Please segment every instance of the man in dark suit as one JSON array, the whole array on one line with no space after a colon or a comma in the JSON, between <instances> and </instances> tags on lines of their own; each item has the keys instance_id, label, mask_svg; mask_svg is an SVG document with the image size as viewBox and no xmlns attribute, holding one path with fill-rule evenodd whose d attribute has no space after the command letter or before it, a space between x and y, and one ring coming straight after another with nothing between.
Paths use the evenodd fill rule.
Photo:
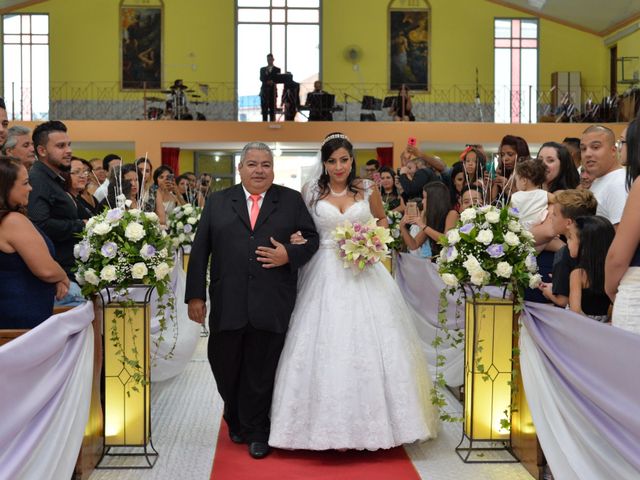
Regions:
<instances>
[{"instance_id":1,"label":"man in dark suit","mask_svg":"<svg viewBox=\"0 0 640 480\"><path fill-rule=\"evenodd\" d=\"M188 270L185 300L188 304L189 318L202 324L206 313L206 271L210 262L210 288L211 310L209 321L211 333L208 350L209 359L219 392L224 402L224 416L233 442L249 444L249 453L254 458L262 458L269 453L268 441L270 425L269 416L275 374L297 293L297 270L309 260L319 247L319 239L312 219L300 194L293 190L273 184L273 156L268 146L261 143L249 143L243 150L238 168L242 183L210 195L206 203L192 247ZM299 232L307 241L303 244L289 244L289 238L295 232Z\"/></svg>"},{"instance_id":2,"label":"man in dark suit","mask_svg":"<svg viewBox=\"0 0 640 480\"><path fill-rule=\"evenodd\" d=\"M274 57L270 52L267 56L268 65L260 68L260 78L261 84L260 94L262 118L263 121L267 121L267 117L271 122L275 121L276 99L277 94L276 85L274 81L277 74L278 76L281 72L280 68L274 66Z\"/></svg>"}]
</instances>

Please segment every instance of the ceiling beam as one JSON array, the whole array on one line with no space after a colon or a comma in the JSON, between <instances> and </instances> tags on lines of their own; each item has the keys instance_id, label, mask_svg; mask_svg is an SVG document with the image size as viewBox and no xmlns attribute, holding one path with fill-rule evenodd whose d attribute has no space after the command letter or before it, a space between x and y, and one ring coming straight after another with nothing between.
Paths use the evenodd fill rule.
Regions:
<instances>
[{"instance_id":1,"label":"ceiling beam","mask_svg":"<svg viewBox=\"0 0 640 480\"><path fill-rule=\"evenodd\" d=\"M0 3L0 14L4 14L11 13L17 10L39 3L43 3L47 0L2 0Z\"/></svg>"}]
</instances>

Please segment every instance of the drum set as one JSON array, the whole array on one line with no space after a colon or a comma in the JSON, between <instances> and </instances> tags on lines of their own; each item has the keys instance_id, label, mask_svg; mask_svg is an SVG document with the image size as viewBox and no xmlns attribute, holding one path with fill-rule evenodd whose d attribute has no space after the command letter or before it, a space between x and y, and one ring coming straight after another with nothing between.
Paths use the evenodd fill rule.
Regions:
<instances>
[{"instance_id":1,"label":"drum set","mask_svg":"<svg viewBox=\"0 0 640 480\"><path fill-rule=\"evenodd\" d=\"M205 115L197 110L199 105L206 105L208 102L201 100L202 96L192 89L183 84L182 79L178 79L166 90L161 90L160 93L166 94L166 98L157 97L153 96L145 97L145 104L163 103L165 107L152 105L146 109L145 117L150 120L194 120L194 113L197 120L206 120ZM196 111L192 113L189 109L189 105L194 105ZM200 87L206 89L208 85L200 85Z\"/></svg>"}]
</instances>

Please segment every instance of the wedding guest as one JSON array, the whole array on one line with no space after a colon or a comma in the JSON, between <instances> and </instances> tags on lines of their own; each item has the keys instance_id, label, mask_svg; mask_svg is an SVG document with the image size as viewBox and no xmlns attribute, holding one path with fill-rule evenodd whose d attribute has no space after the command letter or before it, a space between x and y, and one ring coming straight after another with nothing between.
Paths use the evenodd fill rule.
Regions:
<instances>
[{"instance_id":1,"label":"wedding guest","mask_svg":"<svg viewBox=\"0 0 640 480\"><path fill-rule=\"evenodd\" d=\"M482 187L483 185L484 172L486 163L486 156L479 150L473 147L467 147L459 157L463 164L465 173L465 181L470 184L475 184Z\"/></svg>"},{"instance_id":2,"label":"wedding guest","mask_svg":"<svg viewBox=\"0 0 640 480\"><path fill-rule=\"evenodd\" d=\"M389 114L393 119L395 121L415 121L415 117L412 111L412 101L409 93L409 89L406 84L402 84L396 97L395 97L389 110Z\"/></svg>"},{"instance_id":3,"label":"wedding guest","mask_svg":"<svg viewBox=\"0 0 640 480\"><path fill-rule=\"evenodd\" d=\"M592 192L582 189L557 191L554 195L548 218L544 223L544 228L550 228L549 239L559 236L566 237L569 227L574 223L576 218L582 216L592 216L596 214L597 202ZM539 288L545 298L560 307L566 307L569 301L570 272L576 267L575 261L570 256L568 248L566 245L556 251L553 257L551 279L546 279L540 284Z\"/></svg>"},{"instance_id":4,"label":"wedding guest","mask_svg":"<svg viewBox=\"0 0 640 480\"><path fill-rule=\"evenodd\" d=\"M4 99L0 96L0 147L2 147L7 140L9 124L7 112L5 103Z\"/></svg>"},{"instance_id":5,"label":"wedding guest","mask_svg":"<svg viewBox=\"0 0 640 480\"><path fill-rule=\"evenodd\" d=\"M574 167L578 170L582 167L581 153L580 148L580 139L573 137L567 137L563 139L562 145L569 151Z\"/></svg>"},{"instance_id":6,"label":"wedding guest","mask_svg":"<svg viewBox=\"0 0 640 480\"><path fill-rule=\"evenodd\" d=\"M640 182L638 178L640 171L640 120L637 118L628 125L626 136L626 145L627 171L625 181L625 186L629 193L622 217L614 240L607 256L605 267L605 290L614 303L612 319L612 325L640 334L640 301L640 235L640 216L637 211L640 200Z\"/></svg>"},{"instance_id":7,"label":"wedding guest","mask_svg":"<svg viewBox=\"0 0 640 480\"><path fill-rule=\"evenodd\" d=\"M438 179L432 171L428 168L423 168L424 164L424 161L420 162L420 159L414 158L406 163L406 165L400 168L399 180L403 190L402 195L406 203L409 198L420 197L422 196L422 190L424 186L431 181L434 181Z\"/></svg>"},{"instance_id":8,"label":"wedding guest","mask_svg":"<svg viewBox=\"0 0 640 480\"><path fill-rule=\"evenodd\" d=\"M600 125L594 125L585 130L581 139L581 152L584 168L595 178L590 188L598 202L598 209L597 214L606 217L616 228L621 219L628 193L625 187L625 171L620 165L617 159L617 152L614 133L607 127Z\"/></svg>"},{"instance_id":9,"label":"wedding guest","mask_svg":"<svg viewBox=\"0 0 640 480\"><path fill-rule=\"evenodd\" d=\"M439 240L448 231L454 227L459 218L459 214L451 204L448 189L444 183L437 181L426 184L423 190L422 207L422 215L415 217L404 214L400 224L405 227L400 230L408 250L417 250L424 245L428 246L429 256L437 255L440 249ZM406 228L407 224L415 228L415 234Z\"/></svg>"},{"instance_id":10,"label":"wedding guest","mask_svg":"<svg viewBox=\"0 0 640 480\"><path fill-rule=\"evenodd\" d=\"M72 152L71 145L66 126L62 122L56 121L50 121L39 125L34 129L33 139L39 161L35 162L29 173L29 179L33 188L28 206L29 217L34 224L42 229L54 244L56 261L63 267L70 279L74 279L72 269L75 264L75 259L73 253L74 246L79 240L76 234L80 233L84 227L84 223L78 216L77 206L67 193L65 189L65 180L61 174L70 172Z\"/></svg>"},{"instance_id":11,"label":"wedding guest","mask_svg":"<svg viewBox=\"0 0 640 480\"><path fill-rule=\"evenodd\" d=\"M517 161L521 159L525 159L530 157L530 151L527 143L522 137L510 135L507 135L502 138L499 148L499 161L495 179L493 179L493 184L491 198L501 198L507 203L514 187L511 178Z\"/></svg>"},{"instance_id":12,"label":"wedding guest","mask_svg":"<svg viewBox=\"0 0 640 480\"><path fill-rule=\"evenodd\" d=\"M570 275L569 306L571 310L585 315L600 322L608 322L608 312L611 302L604 289L605 265L605 258L615 235L615 231L611 223L605 217L597 216L578 217L568 228L567 241L569 251L572 258L576 260L577 265Z\"/></svg>"},{"instance_id":13,"label":"wedding guest","mask_svg":"<svg viewBox=\"0 0 640 480\"><path fill-rule=\"evenodd\" d=\"M515 173L515 185L518 190L511 195L510 205L518 210L519 220L525 229L530 231L533 226L542 223L546 217L548 212L548 205L552 198L551 194L541 188L547 176L547 172L543 161L536 159L526 159L516 164Z\"/></svg>"},{"instance_id":14,"label":"wedding guest","mask_svg":"<svg viewBox=\"0 0 640 480\"><path fill-rule=\"evenodd\" d=\"M112 169L110 174L108 195L103 204L103 208L107 207L110 208L122 207L121 202L118 197L124 195L124 207L128 209L139 209L139 192L140 176L139 171L134 164L126 164Z\"/></svg>"},{"instance_id":15,"label":"wedding guest","mask_svg":"<svg viewBox=\"0 0 640 480\"><path fill-rule=\"evenodd\" d=\"M54 297L61 299L67 294L70 282L65 271L53 258L53 245L46 235L26 217L25 210L31 190L27 170L20 161L6 157L0 157L0 285L0 329L16 329L33 328L51 316L53 311Z\"/></svg>"},{"instance_id":16,"label":"wedding guest","mask_svg":"<svg viewBox=\"0 0 640 480\"><path fill-rule=\"evenodd\" d=\"M621 133L616 142L616 147L618 155L618 159L621 166L626 166L628 162L627 157L627 149L626 145L627 141L626 138L627 136L628 126L625 126L624 130Z\"/></svg>"},{"instance_id":17,"label":"wedding guest","mask_svg":"<svg viewBox=\"0 0 640 480\"><path fill-rule=\"evenodd\" d=\"M460 212L460 197L462 190L466 184L466 177L464 163L460 161L454 164L451 169L449 186L451 203L456 211Z\"/></svg>"},{"instance_id":18,"label":"wedding guest","mask_svg":"<svg viewBox=\"0 0 640 480\"><path fill-rule=\"evenodd\" d=\"M580 179L580 181L579 185L575 188L589 190L593 182L594 178L593 176L586 171L586 169L582 168L579 175Z\"/></svg>"},{"instance_id":19,"label":"wedding guest","mask_svg":"<svg viewBox=\"0 0 640 480\"><path fill-rule=\"evenodd\" d=\"M380 168L380 164L378 160L374 159L371 159L366 162L365 167L366 177L371 180L374 180L374 176L376 172L378 172Z\"/></svg>"},{"instance_id":20,"label":"wedding guest","mask_svg":"<svg viewBox=\"0 0 640 480\"><path fill-rule=\"evenodd\" d=\"M91 175L91 164L83 159L73 157L70 164L70 170L66 184L67 191L76 204L78 213L78 217L82 220L87 220L99 212L99 205L95 198L87 191L87 187L88 181Z\"/></svg>"},{"instance_id":21,"label":"wedding guest","mask_svg":"<svg viewBox=\"0 0 640 480\"><path fill-rule=\"evenodd\" d=\"M465 185L462 190L460 196L460 212L464 211L467 208L474 206L484 206L484 192L482 188L474 185Z\"/></svg>"},{"instance_id":22,"label":"wedding guest","mask_svg":"<svg viewBox=\"0 0 640 480\"><path fill-rule=\"evenodd\" d=\"M382 198L387 210L392 210L400 212L404 212L405 204L395 183L395 173L392 168L391 168L385 166L380 168L379 172L380 174L380 190Z\"/></svg>"},{"instance_id":23,"label":"wedding guest","mask_svg":"<svg viewBox=\"0 0 640 480\"><path fill-rule=\"evenodd\" d=\"M91 167L91 173L88 180L86 191L93 196L95 192L106 178L106 173L103 168L101 159L97 158L94 158L88 161ZM98 169L96 172L96 167Z\"/></svg>"},{"instance_id":24,"label":"wedding guest","mask_svg":"<svg viewBox=\"0 0 640 480\"><path fill-rule=\"evenodd\" d=\"M31 168L36 159L34 146L31 136L31 129L18 125L14 125L8 129L8 133L6 141L3 147L3 152L8 156L19 159L27 169L27 171Z\"/></svg>"},{"instance_id":25,"label":"wedding guest","mask_svg":"<svg viewBox=\"0 0 640 480\"><path fill-rule=\"evenodd\" d=\"M546 176L544 182L544 189L552 193L559 190L572 189L576 188L580 182L579 175L567 148L560 144L555 142L546 142L540 148L537 158L543 161L546 167Z\"/></svg>"},{"instance_id":26,"label":"wedding guest","mask_svg":"<svg viewBox=\"0 0 640 480\"><path fill-rule=\"evenodd\" d=\"M139 186L139 192L140 206L146 211L155 212L155 194L150 193L154 185L152 174L152 162L146 157L140 157L135 161L135 165L138 170Z\"/></svg>"},{"instance_id":27,"label":"wedding guest","mask_svg":"<svg viewBox=\"0 0 640 480\"><path fill-rule=\"evenodd\" d=\"M102 164L103 168L106 173L106 178L94 193L94 197L101 203L106 197L108 193L109 181L109 176L113 168L122 164L122 160L118 155L114 154L108 154L102 159Z\"/></svg>"},{"instance_id":28,"label":"wedding guest","mask_svg":"<svg viewBox=\"0 0 640 480\"><path fill-rule=\"evenodd\" d=\"M153 178L155 187L155 212L158 216L162 225L166 225L167 221L167 217L177 205L181 205L185 204L184 199L178 194L178 189L172 169L166 165L162 165L155 170L153 174Z\"/></svg>"}]
</instances>

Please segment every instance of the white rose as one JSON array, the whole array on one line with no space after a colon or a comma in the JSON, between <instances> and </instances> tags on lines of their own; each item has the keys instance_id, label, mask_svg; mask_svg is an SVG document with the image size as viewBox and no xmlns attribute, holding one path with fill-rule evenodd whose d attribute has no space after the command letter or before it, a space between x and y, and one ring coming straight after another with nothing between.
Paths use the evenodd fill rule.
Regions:
<instances>
[{"instance_id":1,"label":"white rose","mask_svg":"<svg viewBox=\"0 0 640 480\"><path fill-rule=\"evenodd\" d=\"M178 247L180 243L179 239L174 237L172 240L172 243L174 247Z\"/></svg>"},{"instance_id":2,"label":"white rose","mask_svg":"<svg viewBox=\"0 0 640 480\"><path fill-rule=\"evenodd\" d=\"M487 282L490 277L489 273L481 269L480 270L471 274L470 279L471 283L475 285L480 286Z\"/></svg>"},{"instance_id":3,"label":"white rose","mask_svg":"<svg viewBox=\"0 0 640 480\"><path fill-rule=\"evenodd\" d=\"M191 218L188 218L187 223L188 223L192 225L194 225L197 221L197 219L193 217L189 217Z\"/></svg>"},{"instance_id":4,"label":"white rose","mask_svg":"<svg viewBox=\"0 0 640 480\"><path fill-rule=\"evenodd\" d=\"M505 278L510 278L513 268L509 263L503 261L497 264L495 272L497 276Z\"/></svg>"},{"instance_id":5,"label":"white rose","mask_svg":"<svg viewBox=\"0 0 640 480\"><path fill-rule=\"evenodd\" d=\"M93 233L97 235L104 235L110 232L111 230L111 225L110 225L106 222L101 222L96 224L93 228Z\"/></svg>"},{"instance_id":6,"label":"white rose","mask_svg":"<svg viewBox=\"0 0 640 480\"><path fill-rule=\"evenodd\" d=\"M138 262L133 265L131 269L131 275L133 279L142 279L147 275L148 271L148 270L145 264L141 262Z\"/></svg>"},{"instance_id":7,"label":"white rose","mask_svg":"<svg viewBox=\"0 0 640 480\"><path fill-rule=\"evenodd\" d=\"M163 262L154 267L154 272L156 279L160 280L161 279L165 277L171 270L171 267L165 262Z\"/></svg>"},{"instance_id":8,"label":"white rose","mask_svg":"<svg viewBox=\"0 0 640 480\"><path fill-rule=\"evenodd\" d=\"M99 284L100 280L93 269L87 269L84 273L84 277L85 281L91 284L96 286Z\"/></svg>"},{"instance_id":9,"label":"white rose","mask_svg":"<svg viewBox=\"0 0 640 480\"><path fill-rule=\"evenodd\" d=\"M110 281L115 281L117 277L116 270L115 266L110 265L106 265L101 271L100 274L100 278L105 281L112 282Z\"/></svg>"},{"instance_id":10,"label":"white rose","mask_svg":"<svg viewBox=\"0 0 640 480\"><path fill-rule=\"evenodd\" d=\"M538 268L537 261L534 255L528 255L525 260L525 266L530 273L534 273L536 272Z\"/></svg>"},{"instance_id":11,"label":"white rose","mask_svg":"<svg viewBox=\"0 0 640 480\"><path fill-rule=\"evenodd\" d=\"M458 229L452 229L447 232L447 237L449 245L454 245L460 241L460 235Z\"/></svg>"},{"instance_id":12,"label":"white rose","mask_svg":"<svg viewBox=\"0 0 640 480\"><path fill-rule=\"evenodd\" d=\"M494 208L490 205L486 205L479 208L479 210L480 212L485 214L493 209Z\"/></svg>"},{"instance_id":13,"label":"white rose","mask_svg":"<svg viewBox=\"0 0 640 480\"><path fill-rule=\"evenodd\" d=\"M488 245L492 242L493 238L493 234L491 230L481 230L478 234L476 238L477 241L484 244L484 245Z\"/></svg>"},{"instance_id":14,"label":"white rose","mask_svg":"<svg viewBox=\"0 0 640 480\"><path fill-rule=\"evenodd\" d=\"M86 228L89 230L93 228L93 227L97 222L97 217L93 216L95 217L92 217L87 221Z\"/></svg>"},{"instance_id":15,"label":"white rose","mask_svg":"<svg viewBox=\"0 0 640 480\"><path fill-rule=\"evenodd\" d=\"M522 236L527 240L532 240L534 239L534 235L529 231L527 230L523 230L521 233Z\"/></svg>"},{"instance_id":16,"label":"white rose","mask_svg":"<svg viewBox=\"0 0 640 480\"><path fill-rule=\"evenodd\" d=\"M159 219L157 215L153 212L145 212L145 214L146 218L154 222L157 222Z\"/></svg>"},{"instance_id":17,"label":"white rose","mask_svg":"<svg viewBox=\"0 0 640 480\"><path fill-rule=\"evenodd\" d=\"M157 254L160 258L166 258L168 256L168 252L166 248L162 248Z\"/></svg>"},{"instance_id":18,"label":"white rose","mask_svg":"<svg viewBox=\"0 0 640 480\"><path fill-rule=\"evenodd\" d=\"M178 229L182 229L184 227L184 223L182 222L177 222L176 226L177 226Z\"/></svg>"},{"instance_id":19,"label":"white rose","mask_svg":"<svg viewBox=\"0 0 640 480\"><path fill-rule=\"evenodd\" d=\"M521 231L521 226L519 222L512 220L508 222L508 229L513 232L515 232L517 233Z\"/></svg>"},{"instance_id":20,"label":"white rose","mask_svg":"<svg viewBox=\"0 0 640 480\"><path fill-rule=\"evenodd\" d=\"M125 230L125 237L132 241L137 241L144 238L145 234L143 226L139 223L135 222L131 222L127 226Z\"/></svg>"},{"instance_id":21,"label":"white rose","mask_svg":"<svg viewBox=\"0 0 640 480\"><path fill-rule=\"evenodd\" d=\"M445 285L452 287L457 287L458 285L458 281L456 276L452 274L448 273L446 273L441 275L441 277Z\"/></svg>"},{"instance_id":22,"label":"white rose","mask_svg":"<svg viewBox=\"0 0 640 480\"><path fill-rule=\"evenodd\" d=\"M180 233L178 237L178 238L180 242L184 242L186 238L184 234L182 233Z\"/></svg>"},{"instance_id":23,"label":"white rose","mask_svg":"<svg viewBox=\"0 0 640 480\"><path fill-rule=\"evenodd\" d=\"M187 214L191 214L193 211L193 207L190 205L186 205L184 208L184 212Z\"/></svg>"},{"instance_id":24,"label":"white rose","mask_svg":"<svg viewBox=\"0 0 640 480\"><path fill-rule=\"evenodd\" d=\"M507 232L504 236L504 239L507 244L511 246L516 246L520 244L520 241L518 237L515 233L511 232Z\"/></svg>"},{"instance_id":25,"label":"white rose","mask_svg":"<svg viewBox=\"0 0 640 480\"><path fill-rule=\"evenodd\" d=\"M487 221L488 222L492 224L498 223L500 220L500 216L499 212L494 211L490 211L486 213L485 217Z\"/></svg>"},{"instance_id":26,"label":"white rose","mask_svg":"<svg viewBox=\"0 0 640 480\"><path fill-rule=\"evenodd\" d=\"M469 255L463 265L470 275L483 271L481 266L477 259L472 255Z\"/></svg>"},{"instance_id":27,"label":"white rose","mask_svg":"<svg viewBox=\"0 0 640 480\"><path fill-rule=\"evenodd\" d=\"M542 280L542 278L540 274L535 274L530 276L529 281L529 288L530 288L534 289L538 287Z\"/></svg>"},{"instance_id":28,"label":"white rose","mask_svg":"<svg viewBox=\"0 0 640 480\"><path fill-rule=\"evenodd\" d=\"M133 216L137 218L139 217L142 212L138 209L131 209L127 211Z\"/></svg>"},{"instance_id":29,"label":"white rose","mask_svg":"<svg viewBox=\"0 0 640 480\"><path fill-rule=\"evenodd\" d=\"M463 223L467 223L472 220L476 218L476 212L474 207L470 207L466 209L460 214L460 218Z\"/></svg>"},{"instance_id":30,"label":"white rose","mask_svg":"<svg viewBox=\"0 0 640 480\"><path fill-rule=\"evenodd\" d=\"M86 282L84 279L83 274L79 271L75 273L75 279L77 283L81 286L86 284Z\"/></svg>"}]
</instances>

